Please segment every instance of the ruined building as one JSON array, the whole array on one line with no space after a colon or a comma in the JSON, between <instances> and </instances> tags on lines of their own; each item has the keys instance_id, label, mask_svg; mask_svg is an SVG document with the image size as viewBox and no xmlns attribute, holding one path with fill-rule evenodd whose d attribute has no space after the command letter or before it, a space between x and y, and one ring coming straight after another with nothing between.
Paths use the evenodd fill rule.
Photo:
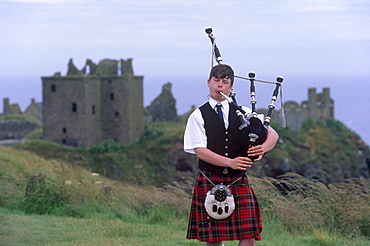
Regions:
<instances>
[{"instance_id":1,"label":"ruined building","mask_svg":"<svg viewBox=\"0 0 370 246\"><path fill-rule=\"evenodd\" d=\"M172 92L172 83L168 82L162 86L162 91L160 95L156 97L146 109L148 115L146 115L147 121L178 121L178 119L176 107L176 99L173 97Z\"/></svg>"},{"instance_id":2,"label":"ruined building","mask_svg":"<svg viewBox=\"0 0 370 246\"><path fill-rule=\"evenodd\" d=\"M85 66L82 70L77 69L73 63L72 59L69 60L67 75L63 77L58 73L50 77L42 77L43 109L43 139L73 146L80 146L89 147L103 140L114 140L123 144L130 144L136 142L142 134L144 126L143 119L143 76L134 76L132 66L132 59L122 60L119 61L107 59L100 61L98 66L88 59Z\"/></svg>"},{"instance_id":3,"label":"ruined building","mask_svg":"<svg viewBox=\"0 0 370 246\"><path fill-rule=\"evenodd\" d=\"M42 123L42 103L40 102L36 102L34 98L31 99L31 103L30 104L22 114L20 107L17 103L10 104L10 99L8 98L3 98L3 115L6 116L12 116L23 115L30 116L37 120L40 123Z\"/></svg>"},{"instance_id":4,"label":"ruined building","mask_svg":"<svg viewBox=\"0 0 370 246\"><path fill-rule=\"evenodd\" d=\"M297 130L301 129L303 122L310 118L315 121L319 120L332 119L334 118L334 101L330 97L330 88L323 88L323 93L317 93L315 88L308 88L308 100L304 101L300 104L294 101L289 101L284 103L284 108L286 120L287 124L291 130ZM273 112L272 119L274 121L279 122L279 113L281 112L277 110Z\"/></svg>"},{"instance_id":5,"label":"ruined building","mask_svg":"<svg viewBox=\"0 0 370 246\"><path fill-rule=\"evenodd\" d=\"M10 98L3 98L3 115L0 115L6 117L0 117L0 145L11 146L19 143L32 132L40 127L42 120L42 112L41 114L42 103L36 103L35 99L31 99L31 103L23 113L17 103L10 104Z\"/></svg>"},{"instance_id":6,"label":"ruined building","mask_svg":"<svg viewBox=\"0 0 370 246\"><path fill-rule=\"evenodd\" d=\"M8 115L6 116L13 115L21 115L22 113L20 108L18 104L10 104L10 102L9 98L4 98L3 101L3 115Z\"/></svg>"}]
</instances>

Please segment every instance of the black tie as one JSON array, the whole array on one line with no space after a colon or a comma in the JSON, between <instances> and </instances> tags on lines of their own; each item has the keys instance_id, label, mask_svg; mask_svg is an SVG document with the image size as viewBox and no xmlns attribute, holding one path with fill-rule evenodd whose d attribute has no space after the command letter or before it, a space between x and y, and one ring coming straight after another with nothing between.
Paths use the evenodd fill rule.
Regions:
<instances>
[{"instance_id":1,"label":"black tie","mask_svg":"<svg viewBox=\"0 0 370 246\"><path fill-rule=\"evenodd\" d=\"M221 107L223 106L220 104L216 104L217 110L217 112L219 116L220 117L223 124L224 125L225 125L224 122L222 110Z\"/></svg>"}]
</instances>

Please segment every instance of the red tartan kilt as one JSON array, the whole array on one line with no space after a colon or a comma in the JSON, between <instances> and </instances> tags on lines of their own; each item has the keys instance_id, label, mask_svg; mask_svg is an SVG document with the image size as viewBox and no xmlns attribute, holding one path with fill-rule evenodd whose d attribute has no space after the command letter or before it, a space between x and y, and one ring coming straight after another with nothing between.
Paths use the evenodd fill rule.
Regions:
<instances>
[{"instance_id":1,"label":"red tartan kilt","mask_svg":"<svg viewBox=\"0 0 370 246\"><path fill-rule=\"evenodd\" d=\"M234 198L235 204L235 209L229 217L221 220L216 220L209 216L205 209L204 204L206 193L214 186L199 172L194 189L187 234L187 239L197 239L202 242L225 241L241 240L245 239L254 238L257 240L261 240L260 234L262 230L262 222L261 211L254 193L251 187L250 187L247 175L242 179L229 187ZM223 183L224 185L228 185L241 176L232 177L224 175L220 175L212 172L204 171L204 173L215 185Z\"/></svg>"}]
</instances>

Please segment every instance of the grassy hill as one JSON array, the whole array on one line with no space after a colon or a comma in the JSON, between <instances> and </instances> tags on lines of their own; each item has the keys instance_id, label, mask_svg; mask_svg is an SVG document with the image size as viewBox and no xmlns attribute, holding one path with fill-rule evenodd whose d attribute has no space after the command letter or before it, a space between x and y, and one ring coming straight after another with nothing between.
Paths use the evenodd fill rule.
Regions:
<instances>
[{"instance_id":1,"label":"grassy hill","mask_svg":"<svg viewBox=\"0 0 370 246\"><path fill-rule=\"evenodd\" d=\"M266 156L254 170L260 177L267 176L276 178L288 172L294 172L313 180L317 180L326 184L343 181L344 179L355 178L370 178L370 152L369 148L356 133L347 128L344 124L336 120L331 119L329 120L314 122L311 119L304 122L302 129L298 131L290 131L289 128L282 129L273 124L274 128L278 131L280 137L279 141L274 150L267 154Z\"/></svg>"},{"instance_id":2,"label":"grassy hill","mask_svg":"<svg viewBox=\"0 0 370 246\"><path fill-rule=\"evenodd\" d=\"M94 172L98 173L116 180L140 184L148 184L157 186L161 186L172 182L186 179L190 176L193 177L193 174L176 172L176 165L170 161L176 156L185 154L182 149L184 125L180 123L168 122L155 122L145 126L144 134L138 142L132 145L121 145L112 140L104 141L94 146L90 149L70 147L38 139L34 139L18 145L14 148L28 151L49 160L61 160L73 164L73 165L87 168Z\"/></svg>"},{"instance_id":3,"label":"grassy hill","mask_svg":"<svg viewBox=\"0 0 370 246\"><path fill-rule=\"evenodd\" d=\"M147 124L143 138L136 145L126 146L107 141L97 145L91 149L73 148L39 140L30 141L13 148L0 147L0 222L0 245L203 245L194 241L187 241L185 237L193 178L192 172L179 172L168 160L182 150L182 124L162 123ZM358 178L347 179L337 183L325 184L314 179L310 180L296 173L285 173L277 179L270 177L259 177L251 172L250 179L263 210L264 223L263 240L259 245L368 245L370 237L370 179ZM305 132L292 134L288 131L277 129L284 142L279 143L277 148L287 153L296 146L311 150L316 144L315 140L305 145ZM311 125L309 129L328 129L327 125ZM295 158L299 159L300 151L293 151ZM271 152L265 158L272 158L275 154ZM225 246L236 244L225 242ZM330 135L332 130L325 130ZM294 143L287 147L287 142Z\"/></svg>"},{"instance_id":4,"label":"grassy hill","mask_svg":"<svg viewBox=\"0 0 370 246\"><path fill-rule=\"evenodd\" d=\"M185 126L183 123L167 122L152 122L146 124L144 134L138 142L132 145L121 145L113 141L104 141L89 149L69 147L36 139L19 145L15 148L29 151L47 159L59 159L75 165L88 168L95 172L99 173L116 180L130 181L135 183L150 184L162 187L165 183L180 182L194 176L197 171L197 159L192 155L183 152L183 134ZM251 169L259 178L267 176L277 178L285 173L294 172L313 180L314 179L326 184L337 182L350 178L370 178L370 149L357 134L345 127L340 121L330 120L314 122L308 119L300 131L292 131L280 128L272 121L272 125L280 135L280 139L273 151L269 153Z\"/></svg>"}]
</instances>

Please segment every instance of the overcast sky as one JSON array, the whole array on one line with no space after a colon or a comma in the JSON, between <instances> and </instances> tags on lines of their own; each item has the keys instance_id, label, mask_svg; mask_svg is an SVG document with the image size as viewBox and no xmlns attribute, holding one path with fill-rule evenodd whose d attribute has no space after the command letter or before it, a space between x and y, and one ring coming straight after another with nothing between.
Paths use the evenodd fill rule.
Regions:
<instances>
[{"instance_id":1,"label":"overcast sky","mask_svg":"<svg viewBox=\"0 0 370 246\"><path fill-rule=\"evenodd\" d=\"M266 0L256 1L234 0L132 0L0 0L0 113L3 108L2 98L9 96L11 103L19 103L23 111L32 97L41 102L41 76L52 76L56 71L66 75L68 59L73 58L75 65L81 70L88 58L97 63L104 58L117 59L133 58L134 74L144 76L144 103L146 107L160 92L162 85L168 81L173 82L173 91L180 114L193 104L200 105L194 98L195 92L206 93L206 81L211 61L211 51L210 42L204 31L205 27L213 27L215 37L225 63L231 64L238 75L244 76L250 71L255 71L260 79L273 80L280 75L285 78L286 95L289 100L296 95L288 90L300 83L308 86L333 87L339 78L358 77L369 82L370 74L370 1L362 0ZM297 95L306 97L307 90L296 91ZM319 81L315 78L326 78L325 82ZM198 99L203 102L205 98Z\"/></svg>"},{"instance_id":2,"label":"overcast sky","mask_svg":"<svg viewBox=\"0 0 370 246\"><path fill-rule=\"evenodd\" d=\"M1 0L0 4L0 48L1 56L0 67L1 85L6 84L0 95L13 98L12 84L6 80L17 77L25 79L24 83L40 90L40 76L49 76L60 70L65 75L69 58L73 58L75 65L79 68L83 67L88 57L96 63L105 58L118 59L133 58L134 72L138 75L145 75L147 84L151 78L198 77L207 75L210 65L210 43L204 32L204 28L212 26L225 63L230 63L241 76L252 70L273 79L278 75L288 76L297 75L370 75L370 1L360 0L315 0L277 1L269 0L255 1L233 0L183 0L179 1L171 0L110 0L106 1L96 0ZM39 90L35 96L41 99Z\"/></svg>"}]
</instances>

